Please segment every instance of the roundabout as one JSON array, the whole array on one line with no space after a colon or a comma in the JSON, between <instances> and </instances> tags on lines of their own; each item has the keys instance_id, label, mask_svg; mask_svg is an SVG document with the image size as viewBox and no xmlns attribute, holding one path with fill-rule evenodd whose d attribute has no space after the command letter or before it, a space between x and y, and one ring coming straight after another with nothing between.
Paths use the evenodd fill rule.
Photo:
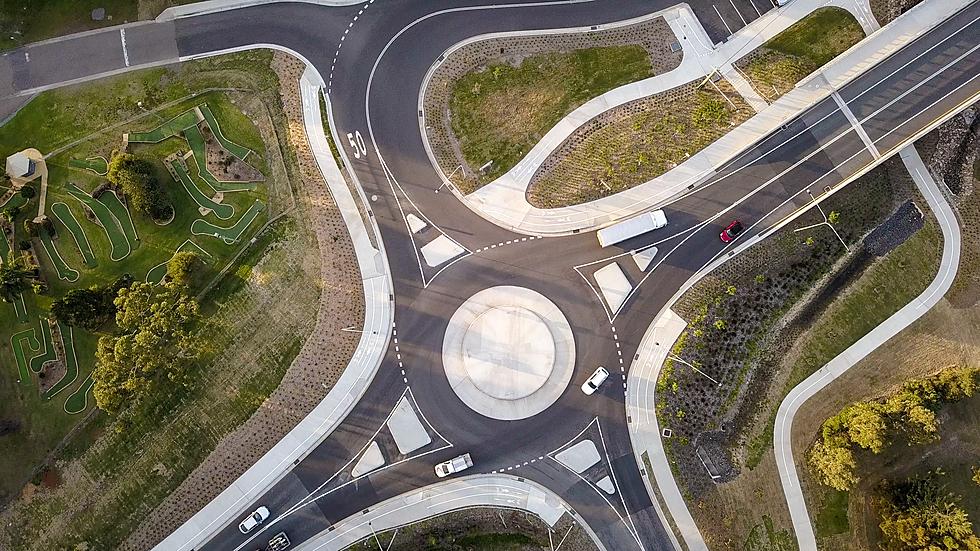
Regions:
<instances>
[{"instance_id":1,"label":"roundabout","mask_svg":"<svg viewBox=\"0 0 980 551\"><path fill-rule=\"evenodd\" d=\"M499 286L482 290L467 299L451 317L443 342L443 361L447 377L454 392L467 406L482 415L499 420L514 420L527 418L542 412L554 403L566 389L574 371L575 356L574 337L565 317L555 304L539 293L523 287Z\"/></svg>"}]
</instances>

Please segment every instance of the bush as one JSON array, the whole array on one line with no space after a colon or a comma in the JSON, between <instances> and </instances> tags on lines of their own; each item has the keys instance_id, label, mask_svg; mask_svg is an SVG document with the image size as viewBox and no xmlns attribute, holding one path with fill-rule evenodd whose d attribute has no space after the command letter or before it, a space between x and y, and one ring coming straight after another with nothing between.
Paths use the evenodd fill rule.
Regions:
<instances>
[{"instance_id":1,"label":"bush","mask_svg":"<svg viewBox=\"0 0 980 551\"><path fill-rule=\"evenodd\" d=\"M169 218L173 212L173 208L165 192L153 174L153 168L149 161L138 158L131 154L125 153L118 153L112 158L106 178L113 184L121 188L130 200L133 207L157 220L163 220Z\"/></svg>"},{"instance_id":2,"label":"bush","mask_svg":"<svg viewBox=\"0 0 980 551\"><path fill-rule=\"evenodd\" d=\"M26 240L21 240L18 245L19 250L24 251L30 250L31 246L32 246L30 241Z\"/></svg>"},{"instance_id":3,"label":"bush","mask_svg":"<svg viewBox=\"0 0 980 551\"><path fill-rule=\"evenodd\" d=\"M195 275L199 271L201 264L199 257L194 252L182 251L175 254L167 263L167 275L171 281L185 287L190 287Z\"/></svg>"},{"instance_id":4,"label":"bush","mask_svg":"<svg viewBox=\"0 0 980 551\"><path fill-rule=\"evenodd\" d=\"M29 200L33 198L36 194L36 189L31 186L24 186L20 191L20 195L24 198Z\"/></svg>"},{"instance_id":5,"label":"bush","mask_svg":"<svg viewBox=\"0 0 980 551\"><path fill-rule=\"evenodd\" d=\"M52 303L51 312L57 319L70 326L80 327L93 332L97 331L114 319L116 312L114 301L120 289L128 287L132 282L132 277L127 274L117 279L111 286L94 286L87 289L72 289L63 297Z\"/></svg>"}]
</instances>

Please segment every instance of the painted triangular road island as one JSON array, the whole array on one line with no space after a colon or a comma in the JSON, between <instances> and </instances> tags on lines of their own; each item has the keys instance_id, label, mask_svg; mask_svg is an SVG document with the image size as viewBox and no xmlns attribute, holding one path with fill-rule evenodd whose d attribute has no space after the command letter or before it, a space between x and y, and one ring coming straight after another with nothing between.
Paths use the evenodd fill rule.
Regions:
<instances>
[{"instance_id":1,"label":"painted triangular road island","mask_svg":"<svg viewBox=\"0 0 980 551\"><path fill-rule=\"evenodd\" d=\"M601 0L544 2L459 0L6 0L0 8L0 549L15 551L560 551L980 551L980 19L980 0Z\"/></svg>"}]
</instances>

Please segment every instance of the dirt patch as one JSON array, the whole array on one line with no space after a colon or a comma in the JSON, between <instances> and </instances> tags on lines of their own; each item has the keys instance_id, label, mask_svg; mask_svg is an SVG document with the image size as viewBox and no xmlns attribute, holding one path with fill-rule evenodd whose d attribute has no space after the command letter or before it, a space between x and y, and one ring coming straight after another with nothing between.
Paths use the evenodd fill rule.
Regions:
<instances>
[{"instance_id":1,"label":"dirt patch","mask_svg":"<svg viewBox=\"0 0 980 551\"><path fill-rule=\"evenodd\" d=\"M542 164L531 180L528 190L528 201L538 208L552 208L587 202L623 191L663 174L752 116L754 112L725 80L720 80L715 88L698 81L606 111L578 128Z\"/></svg>"},{"instance_id":2,"label":"dirt patch","mask_svg":"<svg viewBox=\"0 0 980 551\"><path fill-rule=\"evenodd\" d=\"M56 468L50 467L41 472L41 485L47 489L53 489L59 487L62 482L60 471Z\"/></svg>"},{"instance_id":3,"label":"dirt patch","mask_svg":"<svg viewBox=\"0 0 980 551\"><path fill-rule=\"evenodd\" d=\"M380 540L382 548L392 551L415 551L421 549L429 551L550 551L560 544L562 549L570 551L593 551L597 548L582 527L565 514L551 529L535 515L517 510L489 508L475 508L450 513L401 528L397 532L387 531L365 540L348 548L352 551L375 551Z\"/></svg>"}]
</instances>

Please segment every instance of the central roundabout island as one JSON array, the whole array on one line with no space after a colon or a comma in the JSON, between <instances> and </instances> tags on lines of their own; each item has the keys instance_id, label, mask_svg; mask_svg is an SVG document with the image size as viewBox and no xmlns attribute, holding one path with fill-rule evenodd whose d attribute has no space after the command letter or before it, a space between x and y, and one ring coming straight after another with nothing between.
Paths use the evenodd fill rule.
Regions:
<instances>
[{"instance_id":1,"label":"central roundabout island","mask_svg":"<svg viewBox=\"0 0 980 551\"><path fill-rule=\"evenodd\" d=\"M469 407L482 415L499 420L514 420L527 418L542 412L555 402L567 387L574 370L575 351L573 334L565 317L555 304L539 293L526 288L513 286L499 286L481 290L463 303L450 319L443 342L443 361L449 383L458 397Z\"/></svg>"}]
</instances>

